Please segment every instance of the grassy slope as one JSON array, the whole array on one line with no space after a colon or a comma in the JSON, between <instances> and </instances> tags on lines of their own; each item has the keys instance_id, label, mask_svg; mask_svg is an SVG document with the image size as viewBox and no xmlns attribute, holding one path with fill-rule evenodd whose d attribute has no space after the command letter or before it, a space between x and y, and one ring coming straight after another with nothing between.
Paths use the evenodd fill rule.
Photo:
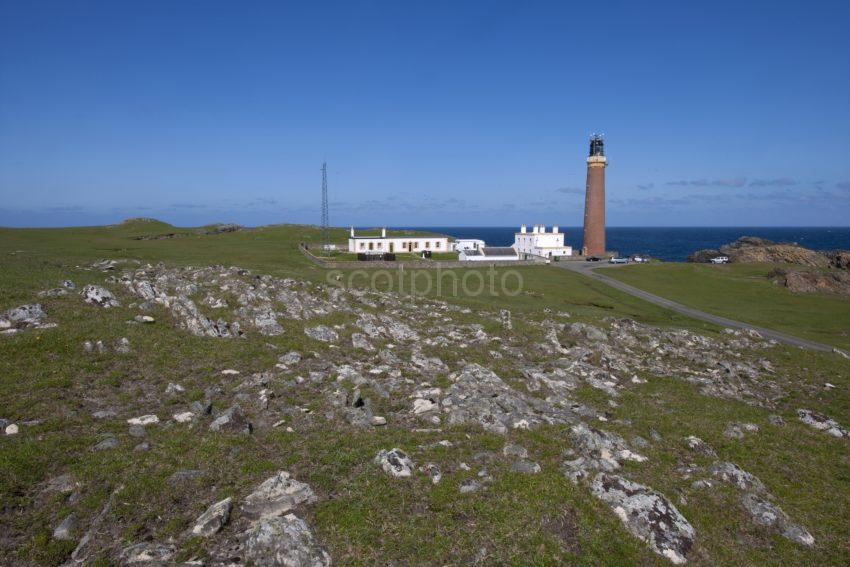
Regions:
<instances>
[{"instance_id":1,"label":"grassy slope","mask_svg":"<svg viewBox=\"0 0 850 567\"><path fill-rule=\"evenodd\" d=\"M168 414L182 410L186 402L168 401L161 393L170 381L186 385L188 399L199 399L223 368L239 368L244 375L273 366L278 354L292 348L307 352L320 347L303 336L300 322L285 321L286 335L231 341L192 337L169 328L164 310L153 313L159 323L145 328L124 323L136 312L129 309L104 310L85 306L74 297L41 300L60 328L0 339L0 406L3 416L14 420L43 419L15 438L0 438L0 531L12 527L0 540L0 563L59 564L73 546L48 537L57 520L72 509L62 497L41 494L43 480L70 470L87 488L76 510L82 525L98 511L116 483L126 486L109 522L120 526L124 543L179 535L211 500L244 492L281 467L315 487L321 499L305 515L338 564L468 564L482 546L488 548L490 562L502 564L665 564L624 531L609 510L563 477L558 468L568 441L563 426L512 432L507 439L527 446L544 470L534 478L510 473L499 463L489 466L495 485L473 497L458 498L454 478L434 487L422 476L401 483L376 472L370 461L379 448L410 447L449 438L456 446L450 452L437 446L426 454L446 471L463 460L476 467L471 454L481 449L499 450L506 439L471 428L448 428L443 434L416 434L398 427L364 432L332 425L311 430L257 432L254 436L210 436L189 428L150 428L148 453L134 453L122 422L96 423L80 401L91 398L132 412ZM676 502L696 527L699 538L691 560L696 564L846 563L850 549L850 483L844 458L846 443L808 429L794 419L795 407L812 407L846 422L850 411L850 372L835 356L779 348L769 354L788 393L774 412L703 396L682 381L654 379L638 393L625 393L616 414L632 423L607 424L628 438L658 430L664 439L647 450L649 464L629 467L628 474L672 496L690 486L672 471L695 457L682 449L681 437L696 433L717 447L721 457L732 460L761 477L793 518L811 529L818 541L818 549L809 552L752 525L736 505L734 491L722 488L709 494L688 494L688 503ZM130 236L168 231L168 227L133 225L91 229L0 231L0 310L34 299L32 294L70 276L79 285L103 281L104 274L72 268L102 257L127 257L178 264L238 264L260 272L322 280L327 275L300 256L293 243L318 237L314 229L284 226L231 234L136 242ZM637 300L570 271L533 267L519 269L526 286L517 297L466 296L455 300L474 309L506 308L544 319L543 308L572 313L574 319L598 322L606 315L628 316L654 324L696 327L710 333L714 329ZM80 344L85 339L112 339L126 335L134 346L131 355L81 355ZM739 443L721 435L729 420L756 422L763 431ZM166 480L174 471L190 468L205 469L208 476L195 483L175 485ZM94 453L88 449L110 431L121 439L120 450ZM465 359L499 367L484 351L462 353ZM767 422L768 413L783 414L789 425L775 428ZM200 541L181 550L184 558L201 549ZM594 403L595 390L578 392L586 403ZM458 362L450 352L434 352L453 366ZM315 400L290 399L286 402L309 407ZM826 379L840 387L830 393L822 388ZM459 278L468 273L487 273L484 269L455 271Z\"/></svg>"},{"instance_id":2,"label":"grassy slope","mask_svg":"<svg viewBox=\"0 0 850 567\"><path fill-rule=\"evenodd\" d=\"M775 266L770 264L730 264L717 266L698 264L670 263L666 264L639 265L603 270L606 275L663 297L719 315L786 332L790 334L850 349L850 300L842 297L816 294L794 294L770 281L765 275Z\"/></svg>"}]
</instances>

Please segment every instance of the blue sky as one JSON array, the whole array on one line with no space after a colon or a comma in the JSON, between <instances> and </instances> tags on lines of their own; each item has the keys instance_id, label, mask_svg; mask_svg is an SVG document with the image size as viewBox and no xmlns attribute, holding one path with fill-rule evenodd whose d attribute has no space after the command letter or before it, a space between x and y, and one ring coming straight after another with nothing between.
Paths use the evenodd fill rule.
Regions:
<instances>
[{"instance_id":1,"label":"blue sky","mask_svg":"<svg viewBox=\"0 0 850 567\"><path fill-rule=\"evenodd\" d=\"M581 224L587 140L592 131L606 134L609 226L849 225L850 209L850 2L440 2L156 2L0 0L0 226L97 225L132 216L153 216L182 226L229 220L251 225L279 222L319 222L321 161L328 160L333 225L503 225L542 223Z\"/></svg>"}]
</instances>

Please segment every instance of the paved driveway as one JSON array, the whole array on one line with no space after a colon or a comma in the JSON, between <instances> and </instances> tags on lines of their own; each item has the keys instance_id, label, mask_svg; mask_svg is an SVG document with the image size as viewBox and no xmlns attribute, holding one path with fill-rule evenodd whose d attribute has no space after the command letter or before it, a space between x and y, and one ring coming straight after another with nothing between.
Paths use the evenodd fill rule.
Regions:
<instances>
[{"instance_id":1,"label":"paved driveway","mask_svg":"<svg viewBox=\"0 0 850 567\"><path fill-rule=\"evenodd\" d=\"M846 358L850 358L850 353L832 346L761 327L704 312L661 297L642 290L609 277L600 273L595 269L603 266L619 268L622 264L593 263L584 261L567 261L565 262L552 262L553 266L578 272L595 279L626 293L652 303L689 316L693 318L725 327L757 331L766 338L775 340L781 343L820 351L833 352L840 354Z\"/></svg>"}]
</instances>

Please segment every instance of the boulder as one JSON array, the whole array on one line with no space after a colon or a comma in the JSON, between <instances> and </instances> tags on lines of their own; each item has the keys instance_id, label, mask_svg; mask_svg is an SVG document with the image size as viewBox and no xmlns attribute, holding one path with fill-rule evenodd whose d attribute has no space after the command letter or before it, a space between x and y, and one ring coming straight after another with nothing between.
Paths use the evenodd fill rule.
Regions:
<instances>
[{"instance_id":1,"label":"boulder","mask_svg":"<svg viewBox=\"0 0 850 567\"><path fill-rule=\"evenodd\" d=\"M318 499L312 489L306 484L295 479L286 471L281 471L263 482L254 492L247 496L241 507L243 514L250 519L254 520L273 517L288 512L300 505L314 502Z\"/></svg>"},{"instance_id":2,"label":"boulder","mask_svg":"<svg viewBox=\"0 0 850 567\"><path fill-rule=\"evenodd\" d=\"M742 504L757 524L775 529L784 537L796 543L810 547L814 545L814 538L806 529L792 522L785 512L759 495L752 493L747 493L742 496Z\"/></svg>"},{"instance_id":3,"label":"boulder","mask_svg":"<svg viewBox=\"0 0 850 567\"><path fill-rule=\"evenodd\" d=\"M601 472L593 480L591 488L593 495L610 505L630 533L648 544L653 551L665 557L675 564L685 563L687 554L693 544L695 532L688 520L663 495L644 486L617 475Z\"/></svg>"},{"instance_id":4,"label":"boulder","mask_svg":"<svg viewBox=\"0 0 850 567\"><path fill-rule=\"evenodd\" d=\"M127 547L123 549L120 555L123 564L166 564L171 560L175 553L175 547L172 545L165 545L152 542L142 542Z\"/></svg>"},{"instance_id":5,"label":"boulder","mask_svg":"<svg viewBox=\"0 0 850 567\"><path fill-rule=\"evenodd\" d=\"M379 451L375 458L375 463L379 465L385 473L397 478L406 477L410 477L415 466L412 461L405 452L398 448L394 448L389 451L383 450Z\"/></svg>"},{"instance_id":6,"label":"boulder","mask_svg":"<svg viewBox=\"0 0 850 567\"><path fill-rule=\"evenodd\" d=\"M332 558L320 547L308 526L304 521L293 514L263 519L257 522L243 534L243 558L250 564L268 567L330 567Z\"/></svg>"},{"instance_id":7,"label":"boulder","mask_svg":"<svg viewBox=\"0 0 850 567\"><path fill-rule=\"evenodd\" d=\"M816 429L824 432L835 437L845 437L850 436L850 432L842 427L835 421L820 413L805 409L797 409L798 418L804 423Z\"/></svg>"},{"instance_id":8,"label":"boulder","mask_svg":"<svg viewBox=\"0 0 850 567\"><path fill-rule=\"evenodd\" d=\"M73 513L65 517L59 525L53 530L53 538L58 540L67 541L73 541L75 538L74 534L76 526L76 520Z\"/></svg>"},{"instance_id":9,"label":"boulder","mask_svg":"<svg viewBox=\"0 0 850 567\"><path fill-rule=\"evenodd\" d=\"M86 303L100 306L106 308L120 307L120 304L113 294L107 289L97 285L89 284L84 287L80 293Z\"/></svg>"},{"instance_id":10,"label":"boulder","mask_svg":"<svg viewBox=\"0 0 850 567\"><path fill-rule=\"evenodd\" d=\"M191 530L192 535L203 537L210 537L220 531L224 525L228 522L232 508L232 498L227 498L212 505L202 514L197 519Z\"/></svg>"},{"instance_id":11,"label":"boulder","mask_svg":"<svg viewBox=\"0 0 850 567\"><path fill-rule=\"evenodd\" d=\"M329 343L337 342L339 338L336 331L323 325L312 327L306 327L304 330L305 334L311 338L324 342L331 342Z\"/></svg>"},{"instance_id":12,"label":"boulder","mask_svg":"<svg viewBox=\"0 0 850 567\"><path fill-rule=\"evenodd\" d=\"M8 310L0 315L0 332L15 329L22 329L32 327L41 327L46 314L40 304L27 304Z\"/></svg>"},{"instance_id":13,"label":"boulder","mask_svg":"<svg viewBox=\"0 0 850 567\"><path fill-rule=\"evenodd\" d=\"M252 433L253 427L239 405L234 405L221 414L210 424L209 429L212 431L223 431L239 433Z\"/></svg>"}]
</instances>

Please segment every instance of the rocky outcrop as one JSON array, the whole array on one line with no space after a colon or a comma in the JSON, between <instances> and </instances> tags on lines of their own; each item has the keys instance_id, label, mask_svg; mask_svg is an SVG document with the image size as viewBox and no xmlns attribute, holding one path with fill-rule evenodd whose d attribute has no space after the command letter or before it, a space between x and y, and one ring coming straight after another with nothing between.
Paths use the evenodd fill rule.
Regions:
<instances>
[{"instance_id":1,"label":"rocky outcrop","mask_svg":"<svg viewBox=\"0 0 850 567\"><path fill-rule=\"evenodd\" d=\"M106 308L120 307L120 304L113 294L105 288L100 286L90 284L85 286L82 290L80 294L85 302L93 305L97 305Z\"/></svg>"},{"instance_id":2,"label":"rocky outcrop","mask_svg":"<svg viewBox=\"0 0 850 567\"><path fill-rule=\"evenodd\" d=\"M793 293L828 293L846 295L850 295L850 272L844 271L816 271L790 270L782 268L777 268L768 273L768 278L785 287Z\"/></svg>"},{"instance_id":3,"label":"rocky outcrop","mask_svg":"<svg viewBox=\"0 0 850 567\"><path fill-rule=\"evenodd\" d=\"M315 502L317 498L310 486L295 479L287 471L281 471L263 482L256 490L246 497L241 507L243 515L251 519L261 519L274 517L288 512L301 505Z\"/></svg>"},{"instance_id":4,"label":"rocky outcrop","mask_svg":"<svg viewBox=\"0 0 850 567\"><path fill-rule=\"evenodd\" d=\"M330 567L332 558L318 544L309 527L304 521L293 514L264 519L254 524L244 535L243 553L245 559L253 565L263 566L300 567Z\"/></svg>"},{"instance_id":5,"label":"rocky outcrop","mask_svg":"<svg viewBox=\"0 0 850 567\"><path fill-rule=\"evenodd\" d=\"M198 517L191 531L192 535L203 537L211 537L220 531L224 525L228 522L232 508L232 498L227 498L210 506L202 515Z\"/></svg>"},{"instance_id":6,"label":"rocky outcrop","mask_svg":"<svg viewBox=\"0 0 850 567\"><path fill-rule=\"evenodd\" d=\"M410 477L415 467L415 465L405 452L398 448L394 448L389 451L383 450L379 451L375 458L375 463L379 465L384 472L394 477L399 478Z\"/></svg>"},{"instance_id":7,"label":"rocky outcrop","mask_svg":"<svg viewBox=\"0 0 850 567\"><path fill-rule=\"evenodd\" d=\"M601 472L594 478L591 489L594 496L609 504L631 534L647 543L653 551L665 557L675 564L686 563L686 556L693 544L695 532L688 520L662 495L642 485L617 475Z\"/></svg>"},{"instance_id":8,"label":"rocky outcrop","mask_svg":"<svg viewBox=\"0 0 850 567\"><path fill-rule=\"evenodd\" d=\"M0 315L0 334L13 334L21 330L31 328L49 328L58 326L54 323L45 323L46 314L40 304L27 304L8 310Z\"/></svg>"},{"instance_id":9,"label":"rocky outcrop","mask_svg":"<svg viewBox=\"0 0 850 567\"><path fill-rule=\"evenodd\" d=\"M769 240L750 236L744 236L733 242L722 246L718 249L708 249L696 251L688 257L688 262L708 262L714 257L722 255L728 256L731 263L784 263L814 267L829 267L830 259L824 253L804 248L795 243L775 243Z\"/></svg>"},{"instance_id":10,"label":"rocky outcrop","mask_svg":"<svg viewBox=\"0 0 850 567\"><path fill-rule=\"evenodd\" d=\"M850 432L842 427L834 420L824 415L817 412L805 409L797 409L798 418L804 423L816 429L838 438L845 437L850 437Z\"/></svg>"}]
</instances>

